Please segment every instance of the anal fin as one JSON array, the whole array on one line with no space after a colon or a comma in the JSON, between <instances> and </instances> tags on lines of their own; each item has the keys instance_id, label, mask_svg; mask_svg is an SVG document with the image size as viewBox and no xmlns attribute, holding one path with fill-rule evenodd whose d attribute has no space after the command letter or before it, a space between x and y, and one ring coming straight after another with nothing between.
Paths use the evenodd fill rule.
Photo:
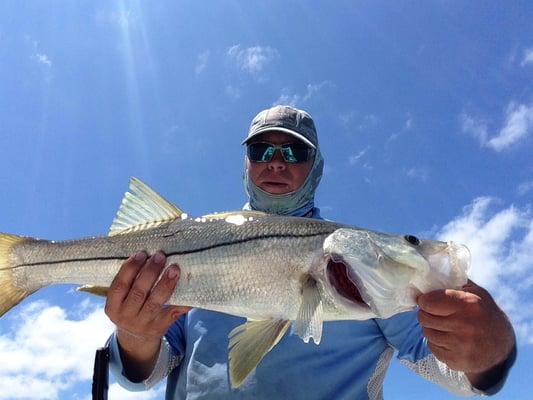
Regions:
<instances>
[{"instance_id":1,"label":"anal fin","mask_svg":"<svg viewBox=\"0 0 533 400\"><path fill-rule=\"evenodd\" d=\"M82 292L86 292L97 296L107 297L108 292L110 288L108 287L98 286L88 285L84 285L79 287L75 290Z\"/></svg>"},{"instance_id":2,"label":"anal fin","mask_svg":"<svg viewBox=\"0 0 533 400\"><path fill-rule=\"evenodd\" d=\"M275 320L249 321L232 330L229 335L229 373L231 386L235 388L240 386L251 372L255 369L262 359L281 339L286 332L290 324L289 320Z\"/></svg>"}]
</instances>

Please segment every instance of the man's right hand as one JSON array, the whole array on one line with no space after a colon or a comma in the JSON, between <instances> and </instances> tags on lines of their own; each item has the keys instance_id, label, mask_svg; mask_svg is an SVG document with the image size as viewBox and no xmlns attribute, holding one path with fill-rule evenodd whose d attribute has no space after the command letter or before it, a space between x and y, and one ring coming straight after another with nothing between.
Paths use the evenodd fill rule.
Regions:
<instances>
[{"instance_id":1,"label":"man's right hand","mask_svg":"<svg viewBox=\"0 0 533 400\"><path fill-rule=\"evenodd\" d=\"M172 294L179 279L180 271L178 265L171 265L156 285L158 278L165 265L166 259L164 253L160 251L148 258L145 252L137 253L124 262L112 283L109 290L105 307L106 314L117 327L117 338L121 351L121 356L125 371L129 379L135 382L140 382L149 376L156 362L162 338L169 328L180 316L189 311L189 307L164 305Z\"/></svg>"}]
</instances>

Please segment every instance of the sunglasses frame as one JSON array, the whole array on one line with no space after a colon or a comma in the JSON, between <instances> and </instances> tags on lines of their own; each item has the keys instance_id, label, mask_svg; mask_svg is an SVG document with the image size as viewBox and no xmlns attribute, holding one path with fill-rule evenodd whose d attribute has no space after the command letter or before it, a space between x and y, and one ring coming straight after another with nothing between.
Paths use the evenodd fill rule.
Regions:
<instances>
[{"instance_id":1,"label":"sunglasses frame","mask_svg":"<svg viewBox=\"0 0 533 400\"><path fill-rule=\"evenodd\" d=\"M297 142L297 143L293 142L277 145L267 142L254 142L247 145L247 156L250 161L256 163L263 163L270 162L273 158L277 150L279 150L281 154L283 161L290 164L299 164L307 162L311 160L314 154L314 149L306 145L307 144ZM307 150L307 159L304 161L291 161L286 158L284 151L284 147L291 146L289 145L293 145L304 146ZM250 159L249 147L255 144L261 144L268 145L266 152L269 148L273 149L271 156L268 160L259 160L257 161Z\"/></svg>"}]
</instances>

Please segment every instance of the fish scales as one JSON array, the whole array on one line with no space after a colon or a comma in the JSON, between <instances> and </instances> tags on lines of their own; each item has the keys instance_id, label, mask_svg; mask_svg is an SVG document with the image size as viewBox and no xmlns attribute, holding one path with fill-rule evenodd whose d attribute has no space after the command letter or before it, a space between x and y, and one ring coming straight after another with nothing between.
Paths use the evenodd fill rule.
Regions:
<instances>
[{"instance_id":1,"label":"fish scales","mask_svg":"<svg viewBox=\"0 0 533 400\"><path fill-rule=\"evenodd\" d=\"M15 263L15 278L17 285L29 290L56 283L84 284L108 287L123 261L136 251L145 250L151 254L161 248L169 257L168 265L175 263L180 266L182 277L170 301L174 304L204 307L246 316L295 316L298 306L300 275L308 271L310 264L309 256L318 249L326 236L338 226L312 220L292 219L289 224L286 218L269 217L240 225L232 224L217 220L202 222L190 220L178 220L165 226L121 236L91 238L73 241L54 242L42 241L25 241L13 248ZM281 275L287 279L280 280Z\"/></svg>"},{"instance_id":2,"label":"fish scales","mask_svg":"<svg viewBox=\"0 0 533 400\"><path fill-rule=\"evenodd\" d=\"M249 211L224 212L192 219L140 181L132 177L130 192L126 193L108 236L57 242L27 238L0 233L0 316L39 288L58 283L70 283L86 285L80 289L94 294L105 295L123 262L134 253L144 251L151 255L161 249L167 256L167 267L174 263L180 265L181 275L169 303L195 307L247 317L249 321L232 330L229 335L228 358L229 379L232 387L240 386L261 360L279 341L293 323L294 331L305 343L312 339L318 345L321 340L323 322L331 320L362 320L372 318L387 318L397 313L415 309L417 295L438 289L458 289L467 282L470 254L466 247L454 243L419 239L411 235L391 235L317 219L275 216Z\"/></svg>"},{"instance_id":3,"label":"fish scales","mask_svg":"<svg viewBox=\"0 0 533 400\"><path fill-rule=\"evenodd\" d=\"M181 278L171 301L177 304L194 304L198 306L250 317L295 317L299 306L301 276L307 272L311 263L308 257L314 253L308 251L310 247L317 248L317 238L275 238L273 239L257 239L236 245L231 251L212 249L176 259L181 269ZM170 262L176 261L171 256Z\"/></svg>"}]
</instances>

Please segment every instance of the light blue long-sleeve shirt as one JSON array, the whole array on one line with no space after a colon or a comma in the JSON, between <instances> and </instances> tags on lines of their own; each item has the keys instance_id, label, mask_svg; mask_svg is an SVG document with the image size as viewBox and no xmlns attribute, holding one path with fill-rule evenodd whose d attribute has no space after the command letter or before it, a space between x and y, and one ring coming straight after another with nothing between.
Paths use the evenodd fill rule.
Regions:
<instances>
[{"instance_id":1,"label":"light blue long-sleeve shirt","mask_svg":"<svg viewBox=\"0 0 533 400\"><path fill-rule=\"evenodd\" d=\"M464 373L451 370L432 355L423 336L414 311L399 314L387 319L374 319L363 321L334 321L324 322L322 340L318 346L311 342L306 344L296 335L290 332L265 356L256 369L238 389L230 389L227 365L228 349L228 334L235 327L245 322L243 318L200 309L193 309L171 326L164 338L156 365L150 377L143 382L133 383L124 374L118 345L114 334L110 340L110 367L120 385L130 390L146 390L167 376L166 399L324 399L382 399L383 382L387 368L395 351L400 362L425 378L434 382L459 395L483 394L471 386ZM485 393L496 392L503 384L503 380ZM321 218L316 208L313 213L313 218Z\"/></svg>"}]
</instances>

